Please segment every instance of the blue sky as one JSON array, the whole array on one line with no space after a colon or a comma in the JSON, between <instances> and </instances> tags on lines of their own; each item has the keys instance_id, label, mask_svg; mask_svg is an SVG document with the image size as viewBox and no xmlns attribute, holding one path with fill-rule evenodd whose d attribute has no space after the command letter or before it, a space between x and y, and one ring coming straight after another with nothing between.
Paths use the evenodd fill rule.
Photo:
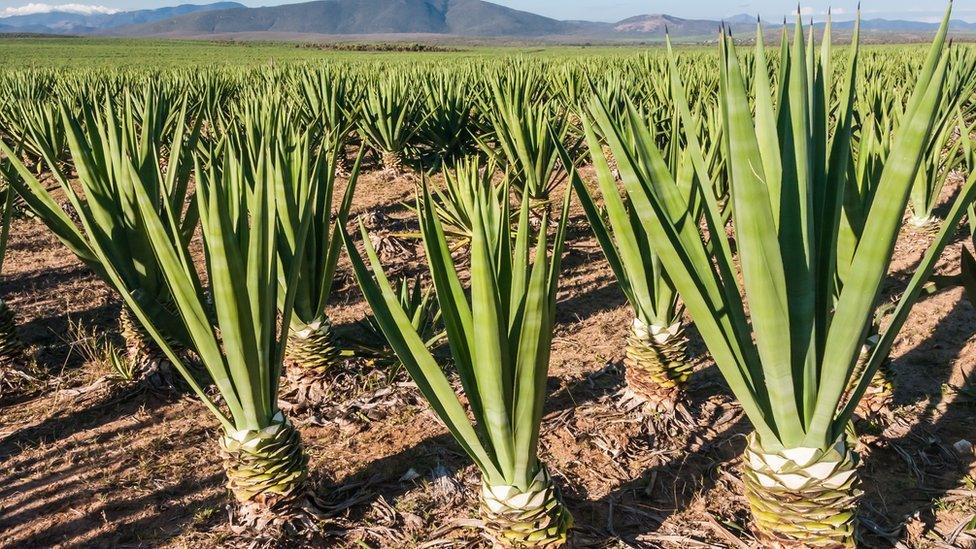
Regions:
<instances>
[{"instance_id":1,"label":"blue sky","mask_svg":"<svg viewBox=\"0 0 976 549\"><path fill-rule=\"evenodd\" d=\"M561 19L578 19L614 21L634 15L648 13L663 13L688 18L716 19L742 13L761 14L764 19L777 20L795 11L796 2L792 0L693 0L682 2L658 0L492 0L507 6ZM0 0L0 16L27 12L48 11L54 6L69 4L75 11L98 12L167 6L182 3L205 3L217 0ZM880 18L937 21L945 5L944 0L864 0L862 5L865 18ZM856 8L857 0L837 0L831 1L801 0L804 15L821 18L830 5L839 18L850 18ZM976 22L976 0L956 0L953 17ZM294 0L236 0L246 5L253 6L294 3Z\"/></svg>"}]
</instances>

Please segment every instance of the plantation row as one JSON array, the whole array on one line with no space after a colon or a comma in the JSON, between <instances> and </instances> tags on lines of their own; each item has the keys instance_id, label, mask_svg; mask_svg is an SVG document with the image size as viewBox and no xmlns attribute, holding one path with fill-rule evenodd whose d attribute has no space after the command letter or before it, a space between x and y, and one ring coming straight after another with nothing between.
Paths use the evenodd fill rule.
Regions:
<instances>
[{"instance_id":1,"label":"plantation row","mask_svg":"<svg viewBox=\"0 0 976 549\"><path fill-rule=\"evenodd\" d=\"M307 384L342 367L342 349L329 318L329 299L341 256L345 253L371 312L368 324L386 343L356 347L360 354L399 361L482 476L481 511L488 535L500 546L553 547L567 543L574 522L537 450L570 203L578 200L634 315L625 361L627 386L654 414L672 414L691 372L685 333L689 317L754 429L748 440L743 478L756 530L769 539L815 547L854 546L860 488L850 426L854 413L871 414L888 399L880 371L903 324L976 195L976 175L961 184L944 219L934 213L951 172L974 167L976 52L946 43L946 23L929 49L858 50L857 44L834 53L828 36L819 46L800 26L777 47L740 54L725 34L715 53L666 51L631 59L535 61L510 59L413 66L364 62L309 68L151 72L24 71L0 74L3 175L6 185L1 248L5 248L11 216L24 209L39 219L125 302L120 327L128 344L116 367L147 383L186 383L224 429L219 451L244 524L259 530L290 522L308 509L308 462L297 430L277 405L281 384ZM427 265L422 281L391 282L384 273L382 242L348 218L359 173L370 162L393 174L420 173L415 208ZM878 305L897 237L908 209L912 225L936 237L892 308ZM2 306L0 346L10 369L20 359L12 310ZM593 165L596 181L584 181L578 167ZM431 185L425 174L443 172L445 185Z\"/></svg>"}]
</instances>

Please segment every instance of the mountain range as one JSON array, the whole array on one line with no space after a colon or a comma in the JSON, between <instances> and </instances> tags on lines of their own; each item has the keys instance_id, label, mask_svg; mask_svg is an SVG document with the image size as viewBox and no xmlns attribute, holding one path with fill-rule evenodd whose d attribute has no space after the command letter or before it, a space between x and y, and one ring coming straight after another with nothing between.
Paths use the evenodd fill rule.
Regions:
<instances>
[{"instance_id":1,"label":"mountain range","mask_svg":"<svg viewBox=\"0 0 976 549\"><path fill-rule=\"evenodd\" d=\"M236 2L219 2L205 5L184 4L179 6L108 13L80 13L76 11L53 11L11 16L0 18L0 32L60 34L92 34L114 28L145 24L203 11L243 8L244 6Z\"/></svg>"},{"instance_id":2,"label":"mountain range","mask_svg":"<svg viewBox=\"0 0 976 549\"><path fill-rule=\"evenodd\" d=\"M251 8L232 2L197 5L188 4L166 8L91 14L63 11L17 15L0 18L0 33L25 33L171 37L276 38L298 36L436 35L450 37L500 37L579 40L584 39L621 40L663 37L665 32L676 38L711 38L722 22L715 20L685 19L663 14L634 16L614 23L558 20L480 0L318 0L303 3ZM911 21L872 19L861 22L863 31L880 34L931 33L937 24ZM724 19L734 33L754 32L756 19L746 14ZM976 33L976 25L955 20L952 27L955 32ZM852 28L852 22L837 22L834 27L842 31ZM766 25L771 30L779 25Z\"/></svg>"}]
</instances>

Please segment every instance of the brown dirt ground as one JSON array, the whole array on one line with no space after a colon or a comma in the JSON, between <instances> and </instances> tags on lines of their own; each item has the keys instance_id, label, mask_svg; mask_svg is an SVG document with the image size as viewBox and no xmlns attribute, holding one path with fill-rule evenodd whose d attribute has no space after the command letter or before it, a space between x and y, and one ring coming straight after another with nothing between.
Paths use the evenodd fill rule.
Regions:
<instances>
[{"instance_id":1,"label":"brown dirt ground","mask_svg":"<svg viewBox=\"0 0 976 549\"><path fill-rule=\"evenodd\" d=\"M2 294L19 316L22 335L36 359L28 370L38 379L34 390L0 408L0 547L238 547L252 541L231 531L226 514L229 502L216 449L217 423L193 397L170 393L158 394L117 384L78 396L72 393L108 373L85 354L87 336L96 332L115 339L119 300L32 218L15 220ZM620 367L630 312L576 206L562 283L541 454L557 477L576 522L576 545L582 547L754 547L737 468L748 425L694 332L691 345L696 364L688 409L695 427L651 429L638 415L615 406L623 381ZM336 406L347 411L339 422L317 414L297 418L310 457L316 491L333 511L307 539L264 540L284 546L472 547L485 545L476 528L476 471L401 373L377 376L361 369L345 376ZM916 307L892 351L897 419L884 426L864 425L862 474L867 492L861 509L866 546L963 547L976 538L953 534L976 514L976 489L971 458L953 453L952 444L973 437L971 396L976 389L966 383L976 351L976 312L957 288L930 297ZM361 179L354 214L381 208L397 226L407 227L410 213L401 202L411 199L414 183L406 176L392 181L372 172ZM887 293L895 293L912 271L931 236L907 230L899 244ZM344 264L332 315L341 326L361 320L366 308ZM944 254L939 273L957 272L962 236Z\"/></svg>"}]
</instances>

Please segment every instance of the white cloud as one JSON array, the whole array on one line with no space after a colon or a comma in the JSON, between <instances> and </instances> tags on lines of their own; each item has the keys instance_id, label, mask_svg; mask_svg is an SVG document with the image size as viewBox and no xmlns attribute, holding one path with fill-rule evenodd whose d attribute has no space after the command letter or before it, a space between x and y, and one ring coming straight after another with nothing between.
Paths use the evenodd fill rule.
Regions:
<instances>
[{"instance_id":1,"label":"white cloud","mask_svg":"<svg viewBox=\"0 0 976 549\"><path fill-rule=\"evenodd\" d=\"M800 11L800 15L802 16L806 16L813 15L815 12L814 8L810 7L806 6L808 7L801 7Z\"/></svg>"},{"instance_id":2,"label":"white cloud","mask_svg":"<svg viewBox=\"0 0 976 549\"><path fill-rule=\"evenodd\" d=\"M836 7L838 8L832 8L830 11L831 14L836 15L843 15L847 13L847 10L841 7Z\"/></svg>"},{"instance_id":3,"label":"white cloud","mask_svg":"<svg viewBox=\"0 0 976 549\"><path fill-rule=\"evenodd\" d=\"M43 3L30 3L23 6L17 7L10 7L0 10L0 18L22 15L28 15L55 12L65 12L85 15L106 14L111 14L118 13L120 10L99 5L93 5L72 3L55 5Z\"/></svg>"}]
</instances>

